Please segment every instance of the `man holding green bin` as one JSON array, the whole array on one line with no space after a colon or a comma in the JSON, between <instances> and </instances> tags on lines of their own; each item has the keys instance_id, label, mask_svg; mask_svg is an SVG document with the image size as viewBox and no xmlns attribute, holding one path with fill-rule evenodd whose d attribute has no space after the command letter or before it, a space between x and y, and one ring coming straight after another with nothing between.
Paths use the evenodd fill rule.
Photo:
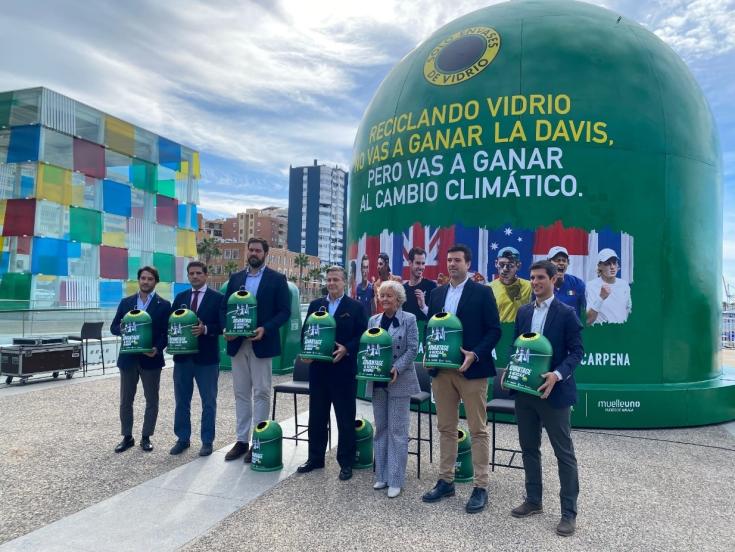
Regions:
<instances>
[{"instance_id":1,"label":"man holding green bin","mask_svg":"<svg viewBox=\"0 0 735 552\"><path fill-rule=\"evenodd\" d=\"M520 307L515 321L514 340L520 335L530 332L541 334L550 342L553 350L550 370L542 375L546 381L538 388L541 397L525 392L515 393L515 411L524 467L526 495L524 502L510 513L515 517L522 518L542 512L542 476L540 447L542 427L545 428L557 459L560 479L561 519L555 532L562 536L571 536L576 528L577 500L579 489L577 462L571 437L570 408L577 401L574 371L583 357L584 351L581 335L582 326L573 308L560 302L554 295L554 283L557 273L556 266L547 259L533 264L530 269L530 279L536 301Z\"/></svg>"},{"instance_id":2,"label":"man holding green bin","mask_svg":"<svg viewBox=\"0 0 735 552\"><path fill-rule=\"evenodd\" d=\"M175 400L174 429L177 441L171 449L169 454L176 455L180 454L190 446L191 426L190 410L195 380L202 404L200 456L209 456L213 451L213 443L215 435L215 427L219 369L219 349L218 338L221 333L220 316L220 308L223 296L217 291L207 287L207 267L203 262L193 261L187 264L187 275L192 288L179 293L173 301L172 312L184 306L196 314L197 324L191 329L192 335L196 336L198 352L194 354L175 354L173 376Z\"/></svg>"},{"instance_id":3,"label":"man holding green bin","mask_svg":"<svg viewBox=\"0 0 735 552\"><path fill-rule=\"evenodd\" d=\"M150 266L143 266L137 272L139 290L136 294L123 298L119 305L115 316L111 324L110 330L113 335L120 336L125 328L121 328L123 317L132 310L146 311L151 318L151 342L153 346L151 352L128 354L120 353L117 362L120 374L120 414L122 441L113 449L118 453L123 452L136 444L132 435L133 423L133 405L139 378L142 382L146 405L140 447L147 452L154 450L150 438L154 432L158 413L161 370L164 366L163 351L167 344L167 329L170 303L155 293L155 287L160 279L157 269Z\"/></svg>"},{"instance_id":4,"label":"man holding green bin","mask_svg":"<svg viewBox=\"0 0 735 552\"><path fill-rule=\"evenodd\" d=\"M450 281L432 291L429 300L429 317L441 312L451 313L461 320L463 333L461 350L463 362L459 369L434 369L432 386L436 403L437 421L440 437L440 478L434 488L423 495L423 502L435 502L455 494L454 477L457 454L458 408L461 400L464 404L465 413L471 434L474 483L472 494L466 505L467 513L481 512L487 504L487 488L489 481L489 436L486 410L488 378L495 375L495 370L492 353L501 336L499 314L493 293L489 287L475 282L467 276L472 260L470 247L457 243L447 250L447 265Z\"/></svg>"}]
</instances>

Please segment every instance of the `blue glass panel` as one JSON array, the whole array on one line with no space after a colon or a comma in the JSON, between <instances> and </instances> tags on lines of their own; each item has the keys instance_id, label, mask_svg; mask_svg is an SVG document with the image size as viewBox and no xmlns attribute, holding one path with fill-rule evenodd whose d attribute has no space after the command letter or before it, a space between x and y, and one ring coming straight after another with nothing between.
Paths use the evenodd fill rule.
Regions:
<instances>
[{"instance_id":1,"label":"blue glass panel","mask_svg":"<svg viewBox=\"0 0 735 552\"><path fill-rule=\"evenodd\" d=\"M34 188L35 180L33 176L21 175L20 180L20 198L26 198L34 196Z\"/></svg>"},{"instance_id":2,"label":"blue glass panel","mask_svg":"<svg viewBox=\"0 0 735 552\"><path fill-rule=\"evenodd\" d=\"M67 241L53 238L33 237L31 272L34 274L38 274L64 276L68 275L68 266Z\"/></svg>"},{"instance_id":3,"label":"blue glass panel","mask_svg":"<svg viewBox=\"0 0 735 552\"><path fill-rule=\"evenodd\" d=\"M100 307L117 307L123 296L123 285L122 281L101 281L99 285L100 295Z\"/></svg>"},{"instance_id":4,"label":"blue glass panel","mask_svg":"<svg viewBox=\"0 0 735 552\"><path fill-rule=\"evenodd\" d=\"M178 204L178 227L184 228L188 228L187 205L185 204Z\"/></svg>"},{"instance_id":5,"label":"blue glass panel","mask_svg":"<svg viewBox=\"0 0 735 552\"><path fill-rule=\"evenodd\" d=\"M190 221L189 228L194 230L198 230L197 210L197 206L194 204L192 204L191 207Z\"/></svg>"},{"instance_id":6,"label":"blue glass panel","mask_svg":"<svg viewBox=\"0 0 735 552\"><path fill-rule=\"evenodd\" d=\"M39 157L40 126L36 125L30 125L28 126L22 126L12 127L7 157L7 163L20 163L28 161L37 161Z\"/></svg>"},{"instance_id":7,"label":"blue glass panel","mask_svg":"<svg viewBox=\"0 0 735 552\"><path fill-rule=\"evenodd\" d=\"M0 276L8 272L9 263L10 259L10 252L3 252L0 256Z\"/></svg>"},{"instance_id":8,"label":"blue glass panel","mask_svg":"<svg viewBox=\"0 0 735 552\"><path fill-rule=\"evenodd\" d=\"M103 210L108 213L129 217L131 216L132 207L131 202L131 191L130 186L106 179L103 182Z\"/></svg>"},{"instance_id":9,"label":"blue glass panel","mask_svg":"<svg viewBox=\"0 0 735 552\"><path fill-rule=\"evenodd\" d=\"M181 161L181 148L180 144L174 142L159 136L159 164L176 171L180 171Z\"/></svg>"},{"instance_id":10,"label":"blue glass panel","mask_svg":"<svg viewBox=\"0 0 735 552\"><path fill-rule=\"evenodd\" d=\"M67 254L69 258L81 258L81 242L71 241L67 243Z\"/></svg>"},{"instance_id":11,"label":"blue glass panel","mask_svg":"<svg viewBox=\"0 0 735 552\"><path fill-rule=\"evenodd\" d=\"M174 283L173 286L173 295L172 299L179 293L186 290L191 289L191 284L187 283Z\"/></svg>"}]
</instances>

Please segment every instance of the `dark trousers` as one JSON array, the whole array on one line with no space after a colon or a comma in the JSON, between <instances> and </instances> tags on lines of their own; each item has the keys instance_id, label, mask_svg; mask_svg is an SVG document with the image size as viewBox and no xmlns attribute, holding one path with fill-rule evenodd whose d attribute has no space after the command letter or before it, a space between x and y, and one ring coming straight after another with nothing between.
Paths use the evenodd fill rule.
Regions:
<instances>
[{"instance_id":1,"label":"dark trousers","mask_svg":"<svg viewBox=\"0 0 735 552\"><path fill-rule=\"evenodd\" d=\"M217 399L219 368L217 364L209 365L198 365L191 358L174 364L173 376L175 399L174 432L178 440L182 442L189 442L191 435L191 403L195 380L202 403L201 430L201 441L205 444L212 444L215 436L216 405Z\"/></svg>"},{"instance_id":2,"label":"dark trousers","mask_svg":"<svg viewBox=\"0 0 735 552\"><path fill-rule=\"evenodd\" d=\"M159 408L159 394L161 369L142 369L137 363L135 366L120 368L120 410L121 432L122 436L131 436L133 427L133 406L139 378L142 382L146 405L142 432L142 436L153 436Z\"/></svg>"},{"instance_id":3,"label":"dark trousers","mask_svg":"<svg viewBox=\"0 0 735 552\"><path fill-rule=\"evenodd\" d=\"M347 371L341 366L333 366L315 362L310 368L310 390L308 431L309 439L309 460L320 464L324 462L328 438L328 424L331 408L333 404L337 422L338 436L337 461L341 467L352 467L356 452L355 426L357 382L351 372Z\"/></svg>"},{"instance_id":4,"label":"dark trousers","mask_svg":"<svg viewBox=\"0 0 735 552\"><path fill-rule=\"evenodd\" d=\"M542 426L545 428L557 460L560 484L561 516L574 518L577 514L577 499L579 491L578 468L571 436L570 407L562 408L553 408L547 401L525 393L516 393L515 398L515 411L525 474L526 499L532 504L542 505L542 471L540 450Z\"/></svg>"}]
</instances>

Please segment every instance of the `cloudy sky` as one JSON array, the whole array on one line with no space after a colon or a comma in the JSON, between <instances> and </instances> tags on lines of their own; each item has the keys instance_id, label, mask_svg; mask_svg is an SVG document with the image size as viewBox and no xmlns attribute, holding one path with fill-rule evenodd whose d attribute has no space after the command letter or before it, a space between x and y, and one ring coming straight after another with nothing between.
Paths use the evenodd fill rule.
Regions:
<instances>
[{"instance_id":1,"label":"cloudy sky","mask_svg":"<svg viewBox=\"0 0 735 552\"><path fill-rule=\"evenodd\" d=\"M489 0L331 0L231 0L227 2L116 0L3 0L0 21L0 90L44 85L202 151L201 206L206 215L230 214L251 206L286 205L288 165L310 164L314 158L347 169L357 125L373 93L390 68L435 29L462 14L496 2ZM725 185L725 274L735 283L735 61L735 0L592 0L652 30L685 59L707 96L719 128L723 153Z\"/></svg>"}]
</instances>

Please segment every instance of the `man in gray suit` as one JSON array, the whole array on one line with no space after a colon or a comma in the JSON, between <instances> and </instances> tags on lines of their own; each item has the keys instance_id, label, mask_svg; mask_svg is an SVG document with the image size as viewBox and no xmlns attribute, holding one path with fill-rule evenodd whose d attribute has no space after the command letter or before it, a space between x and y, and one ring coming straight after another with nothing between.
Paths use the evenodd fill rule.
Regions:
<instances>
[{"instance_id":1,"label":"man in gray suit","mask_svg":"<svg viewBox=\"0 0 735 552\"><path fill-rule=\"evenodd\" d=\"M388 487L388 497L393 498L399 495L404 484L408 452L408 435L410 419L410 397L420 390L413 362L418 350L418 330L415 316L400 309L406 300L405 289L401 283L388 280L381 285L379 291L379 299L383 312L370 318L368 328L380 327L389 332L392 338L393 362L391 373L393 379L389 382L372 382L373 406L375 425L374 447L375 451L375 480L374 489L379 490Z\"/></svg>"}]
</instances>

